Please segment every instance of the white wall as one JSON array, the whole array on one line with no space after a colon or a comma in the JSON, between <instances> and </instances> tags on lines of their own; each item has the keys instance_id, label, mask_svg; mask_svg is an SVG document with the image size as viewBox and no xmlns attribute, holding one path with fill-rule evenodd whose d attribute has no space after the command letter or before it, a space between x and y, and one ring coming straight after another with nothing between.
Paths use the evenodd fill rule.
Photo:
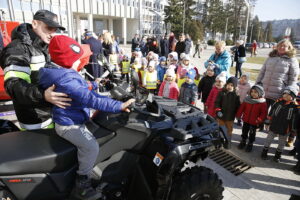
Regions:
<instances>
[{"instance_id":1,"label":"white wall","mask_svg":"<svg viewBox=\"0 0 300 200\"><path fill-rule=\"evenodd\" d=\"M127 41L128 41L132 42L131 41L134 36L134 34L136 34L138 32L139 28L139 21L136 19L127 19Z\"/></svg>"}]
</instances>

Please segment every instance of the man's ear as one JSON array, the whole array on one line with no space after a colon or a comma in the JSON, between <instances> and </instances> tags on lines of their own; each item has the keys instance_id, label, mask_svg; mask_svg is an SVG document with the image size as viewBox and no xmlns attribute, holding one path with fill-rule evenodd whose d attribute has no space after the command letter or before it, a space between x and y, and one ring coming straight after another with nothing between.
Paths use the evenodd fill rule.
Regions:
<instances>
[{"instance_id":1,"label":"man's ear","mask_svg":"<svg viewBox=\"0 0 300 200\"><path fill-rule=\"evenodd\" d=\"M36 29L38 25L38 21L36 20L32 20L32 25L33 29Z\"/></svg>"}]
</instances>

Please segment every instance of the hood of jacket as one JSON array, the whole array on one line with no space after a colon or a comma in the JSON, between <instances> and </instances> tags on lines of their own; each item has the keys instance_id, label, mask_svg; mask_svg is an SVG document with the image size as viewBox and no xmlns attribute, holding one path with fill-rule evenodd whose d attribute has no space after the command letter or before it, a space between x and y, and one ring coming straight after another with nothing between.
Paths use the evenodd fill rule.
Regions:
<instances>
[{"instance_id":1,"label":"hood of jacket","mask_svg":"<svg viewBox=\"0 0 300 200\"><path fill-rule=\"evenodd\" d=\"M12 32L12 40L19 39L22 43L30 45L32 45L41 49L46 49L48 46L48 44L44 43L37 34L33 31L32 26L32 25L27 23L23 23L15 28Z\"/></svg>"}]
</instances>

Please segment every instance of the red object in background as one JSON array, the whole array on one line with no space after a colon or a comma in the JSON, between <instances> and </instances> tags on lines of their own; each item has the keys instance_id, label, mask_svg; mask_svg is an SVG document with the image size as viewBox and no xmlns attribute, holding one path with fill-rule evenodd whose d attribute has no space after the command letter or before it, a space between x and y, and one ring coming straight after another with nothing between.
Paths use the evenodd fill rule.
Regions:
<instances>
[{"instance_id":1,"label":"red object in background","mask_svg":"<svg viewBox=\"0 0 300 200\"><path fill-rule=\"evenodd\" d=\"M12 98L5 92L4 83L4 73L1 67L0 68L0 100L9 100Z\"/></svg>"},{"instance_id":2,"label":"red object in background","mask_svg":"<svg viewBox=\"0 0 300 200\"><path fill-rule=\"evenodd\" d=\"M19 25L19 22L7 21L0 21L1 31L2 29L2 34L4 45L4 47L11 42L11 33L13 29ZM4 32L7 31L7 33Z\"/></svg>"},{"instance_id":3,"label":"red object in background","mask_svg":"<svg viewBox=\"0 0 300 200\"><path fill-rule=\"evenodd\" d=\"M80 64L77 69L77 71L80 71L83 67L89 63L90 56L92 55L91 48L90 50L90 45L88 44L82 44L81 46L84 52L80 59Z\"/></svg>"},{"instance_id":4,"label":"red object in background","mask_svg":"<svg viewBox=\"0 0 300 200\"><path fill-rule=\"evenodd\" d=\"M0 21L1 31L2 31L1 34L3 38L4 47L10 43L11 41L11 33L13 29L19 25L19 22L4 21ZM1 67L0 68L0 100L9 100L12 98L5 92L4 83L4 73Z\"/></svg>"}]
</instances>

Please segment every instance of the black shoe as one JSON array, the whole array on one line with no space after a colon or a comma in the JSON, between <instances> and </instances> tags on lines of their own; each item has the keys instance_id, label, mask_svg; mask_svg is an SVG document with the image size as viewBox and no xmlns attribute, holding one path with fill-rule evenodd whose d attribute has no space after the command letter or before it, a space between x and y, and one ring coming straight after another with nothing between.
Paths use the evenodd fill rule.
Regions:
<instances>
[{"instance_id":1,"label":"black shoe","mask_svg":"<svg viewBox=\"0 0 300 200\"><path fill-rule=\"evenodd\" d=\"M290 151L289 150L288 155L293 156L297 155L296 154L296 147L295 147Z\"/></svg>"},{"instance_id":2,"label":"black shoe","mask_svg":"<svg viewBox=\"0 0 300 200\"><path fill-rule=\"evenodd\" d=\"M91 184L91 180L88 176L84 175L78 175L76 179L76 184L73 194L76 199L85 200L96 200L102 197L103 196L101 192L97 192L92 186Z\"/></svg>"},{"instance_id":3,"label":"black shoe","mask_svg":"<svg viewBox=\"0 0 300 200\"><path fill-rule=\"evenodd\" d=\"M293 167L292 166L292 170L293 170L295 174L300 175L300 161L298 161L296 165Z\"/></svg>"},{"instance_id":4,"label":"black shoe","mask_svg":"<svg viewBox=\"0 0 300 200\"><path fill-rule=\"evenodd\" d=\"M264 147L262 153L261 152L261 157L263 160L267 160L268 158L267 154L268 152L268 148L266 147Z\"/></svg>"},{"instance_id":5,"label":"black shoe","mask_svg":"<svg viewBox=\"0 0 300 200\"><path fill-rule=\"evenodd\" d=\"M274 157L273 160L273 161L278 162L276 163L280 162L282 152L279 152L277 149Z\"/></svg>"},{"instance_id":6,"label":"black shoe","mask_svg":"<svg viewBox=\"0 0 300 200\"><path fill-rule=\"evenodd\" d=\"M238 149L243 149L246 145L246 140L242 139L239 145L238 144Z\"/></svg>"},{"instance_id":7,"label":"black shoe","mask_svg":"<svg viewBox=\"0 0 300 200\"><path fill-rule=\"evenodd\" d=\"M253 143L248 143L248 144L245 150L247 152L251 152L253 147Z\"/></svg>"}]
</instances>

